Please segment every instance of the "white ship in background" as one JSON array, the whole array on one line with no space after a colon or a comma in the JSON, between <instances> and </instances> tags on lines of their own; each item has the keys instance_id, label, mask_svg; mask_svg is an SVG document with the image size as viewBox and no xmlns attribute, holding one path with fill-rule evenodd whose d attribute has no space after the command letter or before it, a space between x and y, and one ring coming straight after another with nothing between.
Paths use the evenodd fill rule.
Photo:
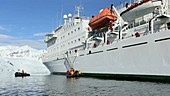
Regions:
<instances>
[{"instance_id":1,"label":"white ship in background","mask_svg":"<svg viewBox=\"0 0 170 96\"><path fill-rule=\"evenodd\" d=\"M170 0L138 0L130 4L126 3L125 6L120 6L116 9L113 5L109 8L103 9L100 13L89 20L82 17L81 18L79 12L81 7L77 7L77 15L73 17L69 14L64 16L65 23L57 28L52 33L46 34L45 42L47 43L47 52L44 57L43 62L48 69L49 69L51 73L62 74L71 69L72 68L79 70L85 75L90 76L96 76L109 77L117 79L141 79L166 80L170 79Z\"/></svg>"}]
</instances>

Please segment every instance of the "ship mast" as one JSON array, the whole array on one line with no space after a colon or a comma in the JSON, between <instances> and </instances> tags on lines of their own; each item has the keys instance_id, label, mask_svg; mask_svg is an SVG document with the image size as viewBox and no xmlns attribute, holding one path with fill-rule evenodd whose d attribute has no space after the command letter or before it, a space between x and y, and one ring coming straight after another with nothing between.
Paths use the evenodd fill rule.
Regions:
<instances>
[{"instance_id":1,"label":"ship mast","mask_svg":"<svg viewBox=\"0 0 170 96\"><path fill-rule=\"evenodd\" d=\"M76 15L78 15L75 17L80 17L81 8L82 9L84 8L80 6L76 6L75 9L77 13Z\"/></svg>"}]
</instances>

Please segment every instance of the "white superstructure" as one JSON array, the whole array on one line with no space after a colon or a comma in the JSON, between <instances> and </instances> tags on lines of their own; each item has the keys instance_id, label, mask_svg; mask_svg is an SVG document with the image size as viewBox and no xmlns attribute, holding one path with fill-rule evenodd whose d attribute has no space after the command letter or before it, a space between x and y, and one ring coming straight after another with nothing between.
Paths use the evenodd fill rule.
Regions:
<instances>
[{"instance_id":1,"label":"white superstructure","mask_svg":"<svg viewBox=\"0 0 170 96\"><path fill-rule=\"evenodd\" d=\"M64 17L66 23L59 27L51 33L46 35L45 41L47 44L47 52L44 57L43 61L51 73L64 73L71 68L79 70L85 74L99 74L103 76L108 75L121 74L126 75L141 75L164 76L170 76L170 2L167 0L137 0L136 3L129 4L122 8L117 11L112 5L111 10L117 15L117 21L112 22L112 24L99 30L91 30L88 24L89 20L78 16L71 18L71 15ZM134 7L131 5L138 4Z\"/></svg>"}]
</instances>

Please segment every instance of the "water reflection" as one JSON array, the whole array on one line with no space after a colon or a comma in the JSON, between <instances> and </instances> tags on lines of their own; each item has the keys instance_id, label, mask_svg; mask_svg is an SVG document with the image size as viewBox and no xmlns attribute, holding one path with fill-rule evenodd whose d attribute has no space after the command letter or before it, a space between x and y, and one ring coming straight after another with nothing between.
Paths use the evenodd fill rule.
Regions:
<instances>
[{"instance_id":1,"label":"water reflection","mask_svg":"<svg viewBox=\"0 0 170 96\"><path fill-rule=\"evenodd\" d=\"M72 96L70 95L77 96L170 96L170 84L166 84L147 82L139 82L123 81L107 80L103 80L91 78L86 78L82 77L78 78L67 78L66 76L56 75L32 75L29 77L23 77L25 78L18 77L16 78L13 73L0 73L0 95L9 96L35 96L39 95L40 96Z\"/></svg>"}]
</instances>

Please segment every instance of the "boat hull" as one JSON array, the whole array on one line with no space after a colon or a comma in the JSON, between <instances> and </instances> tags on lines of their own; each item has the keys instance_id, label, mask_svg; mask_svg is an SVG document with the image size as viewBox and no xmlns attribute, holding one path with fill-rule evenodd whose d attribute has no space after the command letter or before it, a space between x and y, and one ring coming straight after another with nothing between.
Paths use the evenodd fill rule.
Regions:
<instances>
[{"instance_id":1,"label":"boat hull","mask_svg":"<svg viewBox=\"0 0 170 96\"><path fill-rule=\"evenodd\" d=\"M95 74L101 76L106 77L110 76L109 77L113 76L114 77L119 75L127 77L125 75L129 76L133 76L137 77L138 76L136 75L150 77L148 76L154 77L152 76L159 77L170 77L170 31L163 31L165 32L160 32L149 35L136 38L137 37L122 40L117 42L115 42L109 45L91 49L84 51L85 52L78 55L82 55L77 57L74 66L75 69L80 70L85 75ZM64 59L60 59L62 60L57 60L53 61L45 62L44 63L50 71L52 73L65 73L66 69L64 65ZM89 51L91 51L91 54L89 54ZM69 58L73 60L75 58Z\"/></svg>"},{"instance_id":2,"label":"boat hull","mask_svg":"<svg viewBox=\"0 0 170 96\"><path fill-rule=\"evenodd\" d=\"M155 11L155 8L161 6L161 1L157 1L153 2L151 1L147 1L149 2L144 2L143 4L137 5L129 9L128 8L122 12L121 11L121 15L123 19L123 20L127 21L131 21L135 18L137 18L147 14Z\"/></svg>"},{"instance_id":3,"label":"boat hull","mask_svg":"<svg viewBox=\"0 0 170 96\"><path fill-rule=\"evenodd\" d=\"M31 75L27 73L23 73L23 74L19 72L16 72L15 75L15 77L24 77L29 76Z\"/></svg>"}]
</instances>

